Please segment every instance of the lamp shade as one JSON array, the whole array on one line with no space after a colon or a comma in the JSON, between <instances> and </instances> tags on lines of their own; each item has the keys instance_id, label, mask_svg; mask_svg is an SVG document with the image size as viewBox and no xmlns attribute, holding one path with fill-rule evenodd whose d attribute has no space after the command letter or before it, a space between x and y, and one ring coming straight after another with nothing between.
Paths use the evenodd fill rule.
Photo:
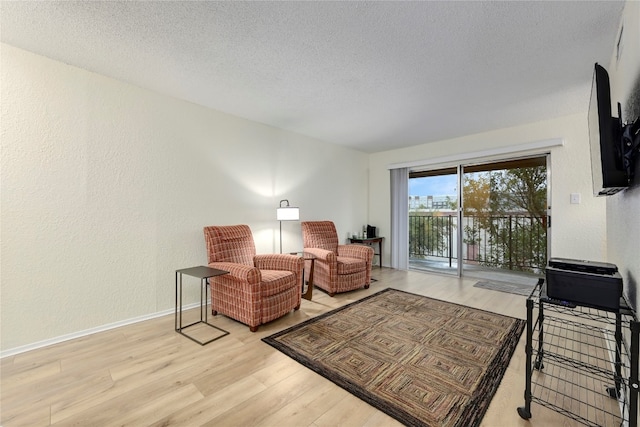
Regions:
<instances>
[{"instance_id":1,"label":"lamp shade","mask_svg":"<svg viewBox=\"0 0 640 427\"><path fill-rule=\"evenodd\" d=\"M292 207L286 206L288 207L281 207L277 208L277 221L295 221L299 220L299 207Z\"/></svg>"}]
</instances>

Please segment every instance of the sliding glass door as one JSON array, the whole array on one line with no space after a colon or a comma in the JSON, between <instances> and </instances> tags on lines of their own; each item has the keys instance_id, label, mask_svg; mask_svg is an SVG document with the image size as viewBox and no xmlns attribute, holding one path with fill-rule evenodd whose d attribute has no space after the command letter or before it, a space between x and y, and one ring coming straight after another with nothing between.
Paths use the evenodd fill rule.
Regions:
<instances>
[{"instance_id":1,"label":"sliding glass door","mask_svg":"<svg viewBox=\"0 0 640 427\"><path fill-rule=\"evenodd\" d=\"M487 277L497 280L503 275L511 280L513 276L539 275L546 264L548 243L547 232L548 202L547 155L479 164L460 165L456 167L425 171L409 172L409 268L454 274Z\"/></svg>"}]
</instances>

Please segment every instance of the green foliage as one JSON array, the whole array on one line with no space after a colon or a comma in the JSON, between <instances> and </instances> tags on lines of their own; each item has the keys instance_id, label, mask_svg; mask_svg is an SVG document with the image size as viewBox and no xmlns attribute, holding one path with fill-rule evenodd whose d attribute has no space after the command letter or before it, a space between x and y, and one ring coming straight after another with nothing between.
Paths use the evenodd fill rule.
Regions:
<instances>
[{"instance_id":1,"label":"green foliage","mask_svg":"<svg viewBox=\"0 0 640 427\"><path fill-rule=\"evenodd\" d=\"M478 229L488 236L488 247L481 260L481 265L519 271L538 272L545 266L547 253L546 240L546 168L542 166L531 167L486 172L465 180L463 191L465 198L465 214L471 216L477 215Z\"/></svg>"},{"instance_id":2,"label":"green foliage","mask_svg":"<svg viewBox=\"0 0 640 427\"><path fill-rule=\"evenodd\" d=\"M412 256L425 258L430 255L437 256L448 256L451 249L451 237L455 231L455 217L448 215L443 215L439 212L419 212L413 214L409 219L409 252Z\"/></svg>"}]
</instances>

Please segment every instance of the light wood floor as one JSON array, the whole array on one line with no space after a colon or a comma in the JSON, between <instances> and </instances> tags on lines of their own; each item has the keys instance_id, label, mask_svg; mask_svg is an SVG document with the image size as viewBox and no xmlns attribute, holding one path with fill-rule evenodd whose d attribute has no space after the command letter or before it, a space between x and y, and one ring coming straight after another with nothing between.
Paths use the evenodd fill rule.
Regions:
<instances>
[{"instance_id":1,"label":"light wood floor","mask_svg":"<svg viewBox=\"0 0 640 427\"><path fill-rule=\"evenodd\" d=\"M374 269L372 288L339 295L333 298L316 289L312 301L303 300L300 309L251 333L247 327L223 316L215 316L213 323L231 332L228 336L202 347L175 332L173 315L131 325L2 359L1 364L0 424L5 427L63 425L93 426L116 425L145 426L398 426L398 422L262 342L261 338L292 325L385 288L390 287L521 318L526 318L525 297L472 287L476 280L388 269ZM483 421L482 426L577 426L576 422L532 403L532 418L526 422L517 415L516 408L523 405L525 359L523 335L511 363Z\"/></svg>"}]
</instances>

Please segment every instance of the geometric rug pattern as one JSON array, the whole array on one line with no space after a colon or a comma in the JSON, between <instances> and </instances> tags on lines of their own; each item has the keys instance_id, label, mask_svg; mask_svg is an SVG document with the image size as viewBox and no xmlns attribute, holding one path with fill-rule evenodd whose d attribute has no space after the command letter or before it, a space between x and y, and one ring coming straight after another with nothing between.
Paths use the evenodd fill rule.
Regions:
<instances>
[{"instance_id":1,"label":"geometric rug pattern","mask_svg":"<svg viewBox=\"0 0 640 427\"><path fill-rule=\"evenodd\" d=\"M502 378L525 325L526 321L393 289L386 289L375 294L264 338L265 342L404 424L410 426L475 426L479 425Z\"/></svg>"}]
</instances>

